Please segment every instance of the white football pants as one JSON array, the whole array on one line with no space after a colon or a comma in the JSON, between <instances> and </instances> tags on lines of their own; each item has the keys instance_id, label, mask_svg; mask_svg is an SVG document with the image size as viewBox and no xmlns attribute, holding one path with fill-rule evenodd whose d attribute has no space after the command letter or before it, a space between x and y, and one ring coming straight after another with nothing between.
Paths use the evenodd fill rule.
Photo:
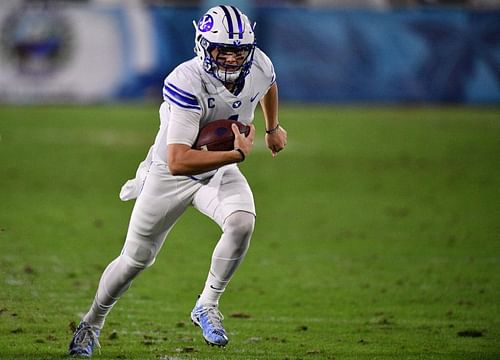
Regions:
<instances>
[{"instance_id":1,"label":"white football pants","mask_svg":"<svg viewBox=\"0 0 500 360\"><path fill-rule=\"evenodd\" d=\"M236 165L230 165L220 168L213 177L203 183L190 178L170 175L164 166L152 164L141 192L136 201L131 217L125 243L120 256L111 262L103 272L93 304L83 320L94 326L101 328L109 311L119 298L130 286L134 278L146 268L152 265L164 242L167 235L183 212L191 205L215 221L223 231L222 235L214 250L209 273L199 303L217 304L220 296L246 253L254 227L255 217L255 209L253 195L247 182Z\"/></svg>"}]
</instances>

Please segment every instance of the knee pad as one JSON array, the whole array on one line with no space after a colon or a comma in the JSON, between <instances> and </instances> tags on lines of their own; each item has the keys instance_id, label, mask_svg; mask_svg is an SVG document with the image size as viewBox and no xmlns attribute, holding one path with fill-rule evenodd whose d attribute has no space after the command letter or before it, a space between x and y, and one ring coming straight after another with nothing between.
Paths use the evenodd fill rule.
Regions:
<instances>
[{"instance_id":1,"label":"knee pad","mask_svg":"<svg viewBox=\"0 0 500 360\"><path fill-rule=\"evenodd\" d=\"M122 255L128 266L130 266L141 270L151 266L155 261L156 252L153 245L146 243L142 241L127 241L123 250Z\"/></svg>"},{"instance_id":2,"label":"knee pad","mask_svg":"<svg viewBox=\"0 0 500 360\"><path fill-rule=\"evenodd\" d=\"M255 216L250 213L242 211L238 211L228 216L224 222L223 231L227 233L232 233L239 236L246 237L250 236L253 232L255 223Z\"/></svg>"},{"instance_id":3,"label":"knee pad","mask_svg":"<svg viewBox=\"0 0 500 360\"><path fill-rule=\"evenodd\" d=\"M250 239L254 229L255 221L255 216L250 213L242 211L238 211L227 217L223 227L224 235L223 237L226 243L230 240L231 244L225 244L230 246L235 254L241 254L245 252L249 245Z\"/></svg>"}]
</instances>

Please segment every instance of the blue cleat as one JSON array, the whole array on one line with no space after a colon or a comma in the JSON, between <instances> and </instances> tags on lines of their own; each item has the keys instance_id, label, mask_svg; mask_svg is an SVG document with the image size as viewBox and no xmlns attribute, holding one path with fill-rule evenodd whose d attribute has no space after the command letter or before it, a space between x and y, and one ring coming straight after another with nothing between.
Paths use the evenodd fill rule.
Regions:
<instances>
[{"instance_id":1,"label":"blue cleat","mask_svg":"<svg viewBox=\"0 0 500 360\"><path fill-rule=\"evenodd\" d=\"M69 355L75 357L84 357L91 358L93 350L96 345L100 349L98 338L100 334L100 330L91 326L91 325L86 322L82 321L79 325L75 331L73 338L69 346Z\"/></svg>"},{"instance_id":2,"label":"blue cleat","mask_svg":"<svg viewBox=\"0 0 500 360\"><path fill-rule=\"evenodd\" d=\"M194 324L195 325L200 327L205 341L210 345L222 346L222 347L226 346L229 341L222 323L223 317L216 305L202 305L197 302L191 313L191 318Z\"/></svg>"}]
</instances>

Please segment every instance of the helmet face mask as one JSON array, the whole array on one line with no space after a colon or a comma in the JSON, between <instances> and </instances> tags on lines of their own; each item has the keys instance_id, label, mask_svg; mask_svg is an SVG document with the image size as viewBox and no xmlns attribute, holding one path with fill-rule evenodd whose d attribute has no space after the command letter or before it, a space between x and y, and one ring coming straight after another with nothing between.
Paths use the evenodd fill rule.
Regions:
<instances>
[{"instance_id":1,"label":"helmet face mask","mask_svg":"<svg viewBox=\"0 0 500 360\"><path fill-rule=\"evenodd\" d=\"M200 19L198 23L192 22L196 29L195 46L195 52L200 60L204 70L225 84L242 82L249 72L252 64L255 45L255 39L253 27L246 16L233 6L227 6L221 5L208 10L206 14Z\"/></svg>"},{"instance_id":2,"label":"helmet face mask","mask_svg":"<svg viewBox=\"0 0 500 360\"><path fill-rule=\"evenodd\" d=\"M243 74L247 74L247 68L252 64L248 60L252 52L253 48L251 45L243 45L239 46L215 46L210 49L209 50L211 57L214 61L216 67L215 72L217 78L225 83L228 82L235 82Z\"/></svg>"}]
</instances>

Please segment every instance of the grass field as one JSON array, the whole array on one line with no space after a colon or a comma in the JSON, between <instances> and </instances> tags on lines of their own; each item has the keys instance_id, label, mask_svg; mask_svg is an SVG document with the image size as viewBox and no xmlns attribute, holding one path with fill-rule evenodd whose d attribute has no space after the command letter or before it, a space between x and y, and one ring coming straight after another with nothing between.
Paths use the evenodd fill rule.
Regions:
<instances>
[{"instance_id":1,"label":"grass field","mask_svg":"<svg viewBox=\"0 0 500 360\"><path fill-rule=\"evenodd\" d=\"M189 322L189 314L205 279L212 250L220 232L214 224L193 210L189 210L172 232L154 266L141 275L111 313L101 336L101 359L500 359L500 108L403 108L283 106L280 119L289 132L289 147L274 160L263 147L261 113L256 118L259 136L254 153L240 166L254 188L258 214L257 225L250 250L220 304L231 341L225 350L206 346L198 330ZM117 106L103 107L0 107L0 359L64 359L72 328L91 303L102 269L120 252L133 202L119 202L118 193L122 183L133 175L155 135L158 124L156 106Z\"/></svg>"}]
</instances>

